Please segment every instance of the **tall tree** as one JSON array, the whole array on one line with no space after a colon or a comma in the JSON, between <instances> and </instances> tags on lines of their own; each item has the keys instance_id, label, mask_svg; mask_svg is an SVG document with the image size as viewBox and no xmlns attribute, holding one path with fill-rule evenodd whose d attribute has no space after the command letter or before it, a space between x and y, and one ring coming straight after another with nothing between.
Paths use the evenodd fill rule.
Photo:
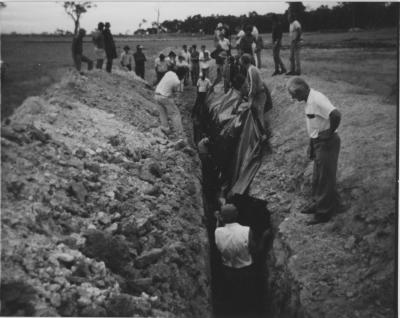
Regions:
<instances>
[{"instance_id":1,"label":"tall tree","mask_svg":"<svg viewBox=\"0 0 400 318\"><path fill-rule=\"evenodd\" d=\"M89 1L81 2L69 1L65 1L63 4L64 9L67 14L71 17L74 22L74 34L75 36L78 32L80 27L80 19L82 14L86 13L88 9L89 9L96 6Z\"/></svg>"}]
</instances>

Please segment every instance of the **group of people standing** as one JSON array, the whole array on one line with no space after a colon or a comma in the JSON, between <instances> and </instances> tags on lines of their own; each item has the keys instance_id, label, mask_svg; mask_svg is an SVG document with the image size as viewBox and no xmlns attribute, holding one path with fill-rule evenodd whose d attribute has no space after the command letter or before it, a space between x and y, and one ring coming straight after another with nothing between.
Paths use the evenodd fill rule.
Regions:
<instances>
[{"instance_id":1,"label":"group of people standing","mask_svg":"<svg viewBox=\"0 0 400 318\"><path fill-rule=\"evenodd\" d=\"M104 59L106 59L106 71L111 72L113 61L117 56L115 43L110 29L111 25L109 22L104 23L100 21L97 28L93 33L92 38L96 60L96 69L102 69L103 67ZM83 39L86 34L86 29L81 28L73 38L72 47L72 53L75 66L78 71L82 70L81 69L81 63L84 62L88 64L88 70L91 70L93 67L93 61L87 57L83 55Z\"/></svg>"},{"instance_id":2,"label":"group of people standing","mask_svg":"<svg viewBox=\"0 0 400 318\"><path fill-rule=\"evenodd\" d=\"M117 58L117 52L115 43L110 29L111 25L109 22L104 23L99 21L97 28L92 35L92 41L94 45L94 52L96 61L95 65L96 69L103 69L104 60L106 60L106 71L111 73L113 64L113 60ZM130 71L132 70L133 60L135 63L135 73L144 79L146 58L143 52L143 46L139 45L136 46L137 51L132 56L130 52L130 47L127 45L124 47L120 57L120 66ZM83 54L83 39L86 35L86 29L81 28L75 36L74 36L72 44L72 54L75 66L78 71L81 71L81 66L82 62L87 63L89 71L94 68L94 62Z\"/></svg>"}]
</instances>

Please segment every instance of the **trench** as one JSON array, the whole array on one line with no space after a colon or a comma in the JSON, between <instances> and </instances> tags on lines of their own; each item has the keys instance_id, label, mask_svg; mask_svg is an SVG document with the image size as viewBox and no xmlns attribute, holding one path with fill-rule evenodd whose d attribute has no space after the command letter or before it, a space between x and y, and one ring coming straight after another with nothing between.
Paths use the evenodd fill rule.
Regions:
<instances>
[{"instance_id":1,"label":"trench","mask_svg":"<svg viewBox=\"0 0 400 318\"><path fill-rule=\"evenodd\" d=\"M232 295L242 295L240 283L238 286L232 285L227 286L226 281L223 276L223 267L220 254L216 246L214 232L216 228L216 219L214 215L215 211L220 209L220 204L218 200L218 194L221 190L219 186L218 173L215 165L202 161L200 156L201 165L201 181L204 210L204 221L208 236L210 251L209 259L210 259L212 317L216 318L231 317L268 317L269 313L268 284L268 265L267 260L268 252L272 245L272 235L264 242L262 250L258 252L253 261L252 275L254 284L248 289L249 293L246 300L234 298ZM269 229L272 234L272 226L270 218L270 213L267 208L267 202L247 195L237 196L226 202L235 204L239 212L238 223L250 227L252 231L257 244L262 244L261 239L264 232ZM188 135L192 136L195 142L204 132L195 127L194 123L188 120L188 116L184 116L187 121L187 126L191 126L187 131ZM192 108L194 104L191 100L195 92L191 90L186 93L192 97L185 100L186 106L185 111Z\"/></svg>"}]
</instances>

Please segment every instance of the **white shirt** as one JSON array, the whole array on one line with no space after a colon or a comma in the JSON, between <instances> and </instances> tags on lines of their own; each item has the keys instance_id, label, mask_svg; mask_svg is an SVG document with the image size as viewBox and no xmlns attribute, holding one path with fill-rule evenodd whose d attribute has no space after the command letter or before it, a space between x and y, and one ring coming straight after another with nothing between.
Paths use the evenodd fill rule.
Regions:
<instances>
[{"instance_id":1,"label":"white shirt","mask_svg":"<svg viewBox=\"0 0 400 318\"><path fill-rule=\"evenodd\" d=\"M203 81L200 77L197 83L198 91L201 92L207 92L211 84L210 80L207 78L206 77Z\"/></svg>"},{"instance_id":2,"label":"white shirt","mask_svg":"<svg viewBox=\"0 0 400 318\"><path fill-rule=\"evenodd\" d=\"M200 68L201 69L205 69L209 68L211 59L210 52L207 50L206 49L203 53L202 49L199 54ZM205 55L204 53L208 54L208 60L205 59Z\"/></svg>"},{"instance_id":3,"label":"white shirt","mask_svg":"<svg viewBox=\"0 0 400 318\"><path fill-rule=\"evenodd\" d=\"M133 58L132 54L128 53L127 54L124 50L124 53L123 51L120 58L120 62L121 62L123 66L132 65L133 63Z\"/></svg>"},{"instance_id":4,"label":"white shirt","mask_svg":"<svg viewBox=\"0 0 400 318\"><path fill-rule=\"evenodd\" d=\"M182 50L180 54L182 56L185 58L185 62L186 60L189 64L190 62L190 56L191 58L190 53L189 51L184 52L186 51Z\"/></svg>"},{"instance_id":5,"label":"white shirt","mask_svg":"<svg viewBox=\"0 0 400 318\"><path fill-rule=\"evenodd\" d=\"M180 84L180 82L178 77L175 72L171 71L168 71L163 77L159 83L158 84L155 91L156 94L159 94L165 97L169 97L173 95L174 91L176 91Z\"/></svg>"},{"instance_id":6,"label":"white shirt","mask_svg":"<svg viewBox=\"0 0 400 318\"><path fill-rule=\"evenodd\" d=\"M319 133L320 132L330 128L330 124L329 115L335 108L331 103L327 97L321 93L310 88L310 92L306 104L305 108L307 131L310 137L311 138L317 138Z\"/></svg>"},{"instance_id":7,"label":"white shirt","mask_svg":"<svg viewBox=\"0 0 400 318\"><path fill-rule=\"evenodd\" d=\"M215 239L216 245L221 254L223 265L234 268L242 268L251 265L253 261L248 247L249 243L249 234L250 228L246 226L243 226L238 223L230 223L224 225L226 226L216 228L215 233Z\"/></svg>"},{"instance_id":8,"label":"white shirt","mask_svg":"<svg viewBox=\"0 0 400 318\"><path fill-rule=\"evenodd\" d=\"M219 42L218 42L222 50L227 51L229 50L230 43L229 39L225 38L222 41L220 38Z\"/></svg>"},{"instance_id":9,"label":"white shirt","mask_svg":"<svg viewBox=\"0 0 400 318\"><path fill-rule=\"evenodd\" d=\"M296 38L297 34L297 33L301 31L301 27L300 23L296 20L294 20L290 25L289 29L290 35L290 39L293 40Z\"/></svg>"}]
</instances>

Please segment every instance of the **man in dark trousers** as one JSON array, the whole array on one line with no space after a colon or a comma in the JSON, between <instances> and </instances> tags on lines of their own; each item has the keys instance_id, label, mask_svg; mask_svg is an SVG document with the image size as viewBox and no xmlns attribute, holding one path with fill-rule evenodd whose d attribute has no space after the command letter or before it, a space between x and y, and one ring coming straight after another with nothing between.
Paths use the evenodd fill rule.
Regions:
<instances>
[{"instance_id":1,"label":"man in dark trousers","mask_svg":"<svg viewBox=\"0 0 400 318\"><path fill-rule=\"evenodd\" d=\"M94 45L94 49L96 58L96 69L102 69L105 56L105 51L104 47L105 47L103 31L104 31L104 23L100 22L98 24L98 28L93 32L92 39Z\"/></svg>"},{"instance_id":2,"label":"man in dark trousers","mask_svg":"<svg viewBox=\"0 0 400 318\"><path fill-rule=\"evenodd\" d=\"M310 143L308 152L310 160L314 160L313 183L313 200L312 204L301 212L305 214L314 214L314 219L307 223L310 225L329 221L333 214L341 208L339 195L336 188L336 175L338 159L340 147L340 139L336 131L340 123L341 118L341 114L322 93L312 89L301 77L295 77L288 82L287 87L290 95L298 101L302 101L306 102L305 109L307 131L310 138Z\"/></svg>"},{"instance_id":3,"label":"man in dark trousers","mask_svg":"<svg viewBox=\"0 0 400 318\"><path fill-rule=\"evenodd\" d=\"M103 32L105 48L106 56L107 60L106 67L106 71L110 73L112 68L113 59L117 58L116 48L115 45L112 34L111 35L110 26L111 26L109 22L105 22L105 28Z\"/></svg>"},{"instance_id":4,"label":"man in dark trousers","mask_svg":"<svg viewBox=\"0 0 400 318\"><path fill-rule=\"evenodd\" d=\"M199 53L197 50L197 46L194 44L192 47L190 55L191 65L191 77L193 86L196 86L199 78L200 69L199 62Z\"/></svg>"},{"instance_id":5,"label":"man in dark trousers","mask_svg":"<svg viewBox=\"0 0 400 318\"><path fill-rule=\"evenodd\" d=\"M289 11L288 18L290 23L289 30L290 42L291 40L290 49L290 71L285 75L300 75L301 73L300 53L301 43L302 28L294 13Z\"/></svg>"},{"instance_id":6,"label":"man in dark trousers","mask_svg":"<svg viewBox=\"0 0 400 318\"><path fill-rule=\"evenodd\" d=\"M147 60L142 50L143 50L143 46L141 45L137 45L136 49L138 50L134 53L135 69L135 73L143 79L144 79L145 69L145 63Z\"/></svg>"},{"instance_id":7,"label":"man in dark trousers","mask_svg":"<svg viewBox=\"0 0 400 318\"><path fill-rule=\"evenodd\" d=\"M277 14L273 14L272 17L272 35L273 51L273 55L275 67L275 72L271 75L274 76L280 74L286 73L286 69L280 57L280 53L282 37L283 32L281 23L278 18Z\"/></svg>"},{"instance_id":8,"label":"man in dark trousers","mask_svg":"<svg viewBox=\"0 0 400 318\"><path fill-rule=\"evenodd\" d=\"M226 204L221 207L221 211L215 213L217 220L216 228L214 233L216 246L221 255L222 265L222 280L224 288L224 294L229 304L229 308L227 314L231 317L245 317L245 313L254 318L257 308L257 282L260 278L256 271L255 262L264 252L271 235L270 229L265 230L258 241L256 241L253 232L249 226L242 225L238 222L239 212L235 205L231 204Z\"/></svg>"},{"instance_id":9,"label":"man in dark trousers","mask_svg":"<svg viewBox=\"0 0 400 318\"><path fill-rule=\"evenodd\" d=\"M86 34L86 33L85 29L79 29L78 34L74 36L72 44L72 54L75 66L78 71L82 70L81 69L81 63L85 61L88 65L88 70L91 70L93 67L93 61L83 55L83 39Z\"/></svg>"}]
</instances>

